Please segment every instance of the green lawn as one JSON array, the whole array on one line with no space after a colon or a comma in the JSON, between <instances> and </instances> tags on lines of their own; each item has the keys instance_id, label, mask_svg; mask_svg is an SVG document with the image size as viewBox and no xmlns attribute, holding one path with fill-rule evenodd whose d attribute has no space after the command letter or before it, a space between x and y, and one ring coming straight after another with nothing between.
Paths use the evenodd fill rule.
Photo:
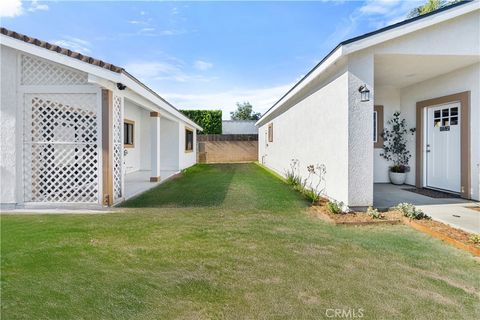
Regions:
<instances>
[{"instance_id":1,"label":"green lawn","mask_svg":"<svg viewBox=\"0 0 480 320\"><path fill-rule=\"evenodd\" d=\"M167 319L172 318L191 319L232 318L327 319L326 309L361 310L365 319L391 318L416 319L480 319L480 263L468 254L404 226L362 227L339 227L326 224L306 214L307 202L281 181L256 164L199 166L188 169L184 175L124 204L125 212L94 215L2 215L1 220L1 319Z\"/></svg>"}]
</instances>

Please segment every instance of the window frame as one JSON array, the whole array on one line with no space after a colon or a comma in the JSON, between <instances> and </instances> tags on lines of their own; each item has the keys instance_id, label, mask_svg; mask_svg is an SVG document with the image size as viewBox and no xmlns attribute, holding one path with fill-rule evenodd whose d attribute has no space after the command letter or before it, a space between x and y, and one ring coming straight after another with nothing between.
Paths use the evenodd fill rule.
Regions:
<instances>
[{"instance_id":1,"label":"window frame","mask_svg":"<svg viewBox=\"0 0 480 320\"><path fill-rule=\"evenodd\" d=\"M268 126L268 142L273 142L273 123L270 123Z\"/></svg>"},{"instance_id":2,"label":"window frame","mask_svg":"<svg viewBox=\"0 0 480 320\"><path fill-rule=\"evenodd\" d=\"M190 128L185 127L185 140L184 149L185 153L189 153L194 151L194 130ZM191 133L192 140L191 143L191 149L188 149L188 133Z\"/></svg>"},{"instance_id":3,"label":"window frame","mask_svg":"<svg viewBox=\"0 0 480 320\"><path fill-rule=\"evenodd\" d=\"M123 123L124 123L123 142L124 149L125 148L135 148L135 121L127 119L124 119ZM125 143L125 136L127 133L125 130L125 125L130 126L131 126L132 130L131 134L132 134L131 140L132 142L131 144L127 143Z\"/></svg>"},{"instance_id":4,"label":"window frame","mask_svg":"<svg viewBox=\"0 0 480 320\"><path fill-rule=\"evenodd\" d=\"M374 125L374 129L376 129L375 133L374 131L375 137L373 140L374 148L383 148L384 140L382 136L381 135L384 129L384 109L383 105L375 105L374 108L374 112L372 116L373 118L375 113L376 115L376 128ZM371 120L375 121L375 118Z\"/></svg>"}]
</instances>

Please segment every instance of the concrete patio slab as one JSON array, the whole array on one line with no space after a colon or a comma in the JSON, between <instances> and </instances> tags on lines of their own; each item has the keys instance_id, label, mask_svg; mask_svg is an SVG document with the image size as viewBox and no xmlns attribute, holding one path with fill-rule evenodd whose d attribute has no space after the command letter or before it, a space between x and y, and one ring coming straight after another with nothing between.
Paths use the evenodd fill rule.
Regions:
<instances>
[{"instance_id":1,"label":"concrete patio slab","mask_svg":"<svg viewBox=\"0 0 480 320\"><path fill-rule=\"evenodd\" d=\"M180 171L166 170L161 170L160 174L161 178L160 182L150 182L151 170L142 170L140 171L136 171L126 174L124 191L125 195L125 201L140 194L166 181L179 172Z\"/></svg>"},{"instance_id":2,"label":"concrete patio slab","mask_svg":"<svg viewBox=\"0 0 480 320\"><path fill-rule=\"evenodd\" d=\"M398 186L390 184L374 184L374 207L381 209L388 209L394 207L398 204L404 202L413 204L423 211L433 219L442 222L471 233L480 233L480 212L470 208L480 205L479 203L459 198L432 198L412 192L403 189L410 187L406 185L402 186Z\"/></svg>"}]
</instances>

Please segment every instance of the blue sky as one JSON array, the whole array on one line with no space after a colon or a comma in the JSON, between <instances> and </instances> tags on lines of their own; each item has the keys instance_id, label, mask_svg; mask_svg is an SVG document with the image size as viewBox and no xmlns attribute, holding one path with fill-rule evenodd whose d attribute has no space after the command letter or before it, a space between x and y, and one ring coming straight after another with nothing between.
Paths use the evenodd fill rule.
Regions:
<instances>
[{"instance_id":1,"label":"blue sky","mask_svg":"<svg viewBox=\"0 0 480 320\"><path fill-rule=\"evenodd\" d=\"M334 47L338 42L404 19L409 10L422 2L392 0L370 1L263 2L202 2L78 1L38 1L2 0L0 4L1 26L66 47L126 68L130 72L179 108L223 109L225 119L229 118L229 111L234 110L236 101L250 101L256 111L264 112Z\"/></svg>"}]
</instances>

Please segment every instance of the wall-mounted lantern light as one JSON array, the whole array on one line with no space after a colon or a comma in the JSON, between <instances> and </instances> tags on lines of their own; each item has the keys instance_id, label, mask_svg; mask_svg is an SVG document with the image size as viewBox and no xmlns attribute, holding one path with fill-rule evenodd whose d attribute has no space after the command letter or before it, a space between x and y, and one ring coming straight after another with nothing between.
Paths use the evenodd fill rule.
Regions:
<instances>
[{"instance_id":1,"label":"wall-mounted lantern light","mask_svg":"<svg viewBox=\"0 0 480 320\"><path fill-rule=\"evenodd\" d=\"M366 102L370 100L370 91L367 87L365 83L364 85L360 86L358 90L361 94L361 100L362 102Z\"/></svg>"}]
</instances>

